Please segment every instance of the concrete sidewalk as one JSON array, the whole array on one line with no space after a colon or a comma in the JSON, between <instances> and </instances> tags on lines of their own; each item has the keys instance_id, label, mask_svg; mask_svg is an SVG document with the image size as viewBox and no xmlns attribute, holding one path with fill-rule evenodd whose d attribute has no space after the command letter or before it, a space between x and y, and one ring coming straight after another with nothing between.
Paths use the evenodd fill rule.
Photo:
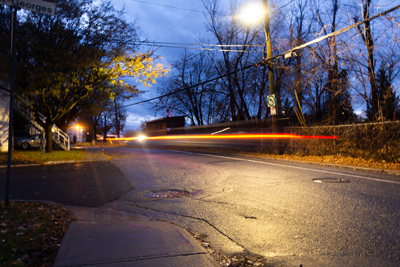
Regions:
<instances>
[{"instance_id":1,"label":"concrete sidewalk","mask_svg":"<svg viewBox=\"0 0 400 267\"><path fill-rule=\"evenodd\" d=\"M145 217L129 213L111 210L105 210L98 208L88 208L65 206L74 213L78 220L71 223L62 241L54 266L173 266L220 266L214 258L188 233L183 229L169 223L157 221L152 221Z\"/></svg>"},{"instance_id":2,"label":"concrete sidewalk","mask_svg":"<svg viewBox=\"0 0 400 267\"><path fill-rule=\"evenodd\" d=\"M118 167L114 165L100 149L86 149L85 160L81 162L75 162L67 164L54 164L27 166L18 166L13 168L10 195L12 199L32 201L37 200L59 203L71 211L78 220L73 222L69 225L57 254L54 266L200 266L220 266L216 260L185 230L169 223L158 221L153 221L146 217L116 210L102 209L102 206L113 201L134 188ZM5 181L0 181L0 197L4 197ZM0 173L4 173L7 169L3 168Z\"/></svg>"}]
</instances>

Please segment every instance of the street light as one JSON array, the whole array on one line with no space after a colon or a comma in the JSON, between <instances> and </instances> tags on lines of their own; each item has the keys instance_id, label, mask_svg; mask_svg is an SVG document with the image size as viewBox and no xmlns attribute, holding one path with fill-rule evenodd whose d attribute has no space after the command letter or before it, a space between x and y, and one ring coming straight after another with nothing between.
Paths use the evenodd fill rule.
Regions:
<instances>
[{"instance_id":1,"label":"street light","mask_svg":"<svg viewBox=\"0 0 400 267\"><path fill-rule=\"evenodd\" d=\"M78 125L76 126L77 134L77 142L80 142L78 141L79 139L79 131L83 132L82 131L82 127Z\"/></svg>"},{"instance_id":2,"label":"street light","mask_svg":"<svg viewBox=\"0 0 400 267\"><path fill-rule=\"evenodd\" d=\"M272 56L271 38L270 29L270 25L268 7L268 0L263 0L263 5L251 4L245 7L241 13L240 18L247 23L251 23L260 22L263 28L265 34L266 42L267 53L268 67L269 87L271 95L275 95L274 78L273 70L272 68L272 64L269 60ZM277 133L277 123L276 110L275 113L271 112L272 126L273 133ZM264 24L262 23L262 19L264 19Z\"/></svg>"},{"instance_id":3,"label":"street light","mask_svg":"<svg viewBox=\"0 0 400 267\"><path fill-rule=\"evenodd\" d=\"M252 24L260 22L265 16L267 12L266 11L263 7L263 6L257 3L250 3L243 8L239 16L241 20L248 24Z\"/></svg>"}]
</instances>

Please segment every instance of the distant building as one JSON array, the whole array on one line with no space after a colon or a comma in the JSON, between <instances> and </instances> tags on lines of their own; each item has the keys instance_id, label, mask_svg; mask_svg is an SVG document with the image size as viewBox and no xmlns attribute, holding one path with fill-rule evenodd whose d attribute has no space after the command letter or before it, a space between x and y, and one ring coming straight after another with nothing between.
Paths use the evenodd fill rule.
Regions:
<instances>
[{"instance_id":1,"label":"distant building","mask_svg":"<svg viewBox=\"0 0 400 267\"><path fill-rule=\"evenodd\" d=\"M75 140L76 143L81 143L86 142L86 138L87 136L86 132L82 127L78 126L74 126L67 128L66 132L70 139L72 144Z\"/></svg>"},{"instance_id":2,"label":"distant building","mask_svg":"<svg viewBox=\"0 0 400 267\"><path fill-rule=\"evenodd\" d=\"M172 117L167 117L151 121L145 123L145 132L147 136L169 135L174 134L184 134L185 132L185 117L187 116L173 116L175 117L170 116Z\"/></svg>"}]
</instances>

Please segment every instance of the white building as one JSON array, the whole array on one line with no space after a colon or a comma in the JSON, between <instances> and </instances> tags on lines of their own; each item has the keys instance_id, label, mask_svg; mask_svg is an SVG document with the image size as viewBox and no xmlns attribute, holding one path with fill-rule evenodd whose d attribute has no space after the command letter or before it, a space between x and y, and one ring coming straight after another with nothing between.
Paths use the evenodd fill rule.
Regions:
<instances>
[{"instance_id":1,"label":"white building","mask_svg":"<svg viewBox=\"0 0 400 267\"><path fill-rule=\"evenodd\" d=\"M69 127L66 132L70 138L70 139L72 143L76 138L76 142L78 143L81 143L86 142L86 133L83 128L84 127L78 126L71 126L73 127ZM75 139L74 138L75 135Z\"/></svg>"}]
</instances>

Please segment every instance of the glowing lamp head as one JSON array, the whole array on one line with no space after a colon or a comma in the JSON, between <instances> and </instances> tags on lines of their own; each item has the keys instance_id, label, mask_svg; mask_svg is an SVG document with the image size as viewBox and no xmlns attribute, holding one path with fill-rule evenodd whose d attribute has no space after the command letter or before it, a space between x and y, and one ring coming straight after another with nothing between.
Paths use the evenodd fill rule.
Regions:
<instances>
[{"instance_id":1,"label":"glowing lamp head","mask_svg":"<svg viewBox=\"0 0 400 267\"><path fill-rule=\"evenodd\" d=\"M139 135L138 137L137 135L137 140L141 142L147 139L147 136L143 135Z\"/></svg>"},{"instance_id":2,"label":"glowing lamp head","mask_svg":"<svg viewBox=\"0 0 400 267\"><path fill-rule=\"evenodd\" d=\"M239 18L247 24L253 24L259 22L261 22L264 17L266 13L266 12L261 4L253 3L244 7L242 11L239 16Z\"/></svg>"}]
</instances>

